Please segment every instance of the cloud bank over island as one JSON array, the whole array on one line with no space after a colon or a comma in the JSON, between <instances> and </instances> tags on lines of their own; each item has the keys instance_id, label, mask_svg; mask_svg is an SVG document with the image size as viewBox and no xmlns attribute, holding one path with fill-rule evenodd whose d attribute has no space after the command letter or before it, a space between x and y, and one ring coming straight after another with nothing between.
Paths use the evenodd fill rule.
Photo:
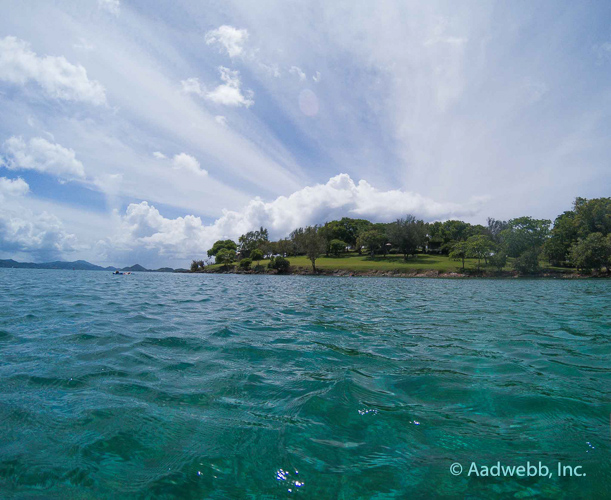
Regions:
<instances>
[{"instance_id":1,"label":"cloud bank over island","mask_svg":"<svg viewBox=\"0 0 611 500\"><path fill-rule=\"evenodd\" d=\"M344 217L365 218L372 221L390 221L410 213L427 220L435 220L469 216L477 213L483 200L475 200L464 206L433 201L418 194L399 190L380 191L362 179L357 184L346 174L340 174L331 178L327 183L306 187L288 196L281 196L270 202L266 202L258 198L252 200L240 211L224 210L222 216L207 226L199 217L190 215L173 219L163 217L157 208L145 201L128 205L125 215L120 215L120 230L106 246L110 249L117 244L124 252L133 247L143 247L173 259L187 259L191 256L203 256L216 240L229 238L236 239L246 232L262 226L268 229L271 238L285 238L296 228Z\"/></svg>"}]
</instances>

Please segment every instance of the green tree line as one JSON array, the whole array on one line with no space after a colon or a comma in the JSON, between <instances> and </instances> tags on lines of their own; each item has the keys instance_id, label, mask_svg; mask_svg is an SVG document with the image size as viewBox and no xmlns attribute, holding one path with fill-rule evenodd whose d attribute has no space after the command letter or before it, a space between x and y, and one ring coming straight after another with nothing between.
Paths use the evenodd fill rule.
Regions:
<instances>
[{"instance_id":1,"label":"green tree line","mask_svg":"<svg viewBox=\"0 0 611 500\"><path fill-rule=\"evenodd\" d=\"M598 198L594 199L576 198L572 209L558 216L554 221L524 216L505 221L488 218L485 226L457 220L425 222L411 215L386 223L375 223L364 219L344 218L317 225L296 228L287 238L271 241L267 229L263 228L241 235L237 243L231 240L218 240L207 253L208 257L227 268L237 261L242 269L249 269L256 261L255 270L261 269L260 261L270 257L269 267L285 273L291 265L287 257L303 255L310 260L313 271L316 272L316 260L321 256L338 256L349 251L368 254L372 258L383 258L390 254L400 254L405 261L420 253L440 253L460 262L464 271L465 259L477 259L477 271L483 268L501 270L509 264L520 274L533 274L540 271L542 260L556 267L576 268L581 272L611 272L611 198ZM197 270L205 266L205 262L194 260L190 269Z\"/></svg>"}]
</instances>

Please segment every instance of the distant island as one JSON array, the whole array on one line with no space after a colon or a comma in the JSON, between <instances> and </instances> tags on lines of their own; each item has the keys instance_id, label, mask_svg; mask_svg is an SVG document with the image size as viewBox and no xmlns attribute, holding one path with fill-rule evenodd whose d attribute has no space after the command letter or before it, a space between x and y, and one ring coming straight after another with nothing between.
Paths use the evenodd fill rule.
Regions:
<instances>
[{"instance_id":1,"label":"distant island","mask_svg":"<svg viewBox=\"0 0 611 500\"><path fill-rule=\"evenodd\" d=\"M19 262L12 259L0 260L0 268L13 268L36 269L51 269L74 270L103 271L112 271L151 272L170 272L181 271L166 267L154 270L147 269L141 265L137 264L128 267L120 268L112 266L105 267L99 266L83 260L79 260L71 262L63 261L56 261L43 263L23 262Z\"/></svg>"}]
</instances>

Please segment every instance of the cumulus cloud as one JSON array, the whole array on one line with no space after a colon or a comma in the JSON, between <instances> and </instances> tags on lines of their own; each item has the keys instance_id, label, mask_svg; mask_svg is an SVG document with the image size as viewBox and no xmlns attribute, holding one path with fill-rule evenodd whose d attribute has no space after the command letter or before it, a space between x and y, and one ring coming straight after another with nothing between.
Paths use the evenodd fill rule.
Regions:
<instances>
[{"instance_id":1,"label":"cumulus cloud","mask_svg":"<svg viewBox=\"0 0 611 500\"><path fill-rule=\"evenodd\" d=\"M124 249L128 248L143 247L147 249L156 249L159 255L187 258L191 253L200 254L208 243L210 236L200 218L191 215L170 219L163 217L156 208L145 201L138 204L131 204L126 208L126 213L121 219L121 229L116 244Z\"/></svg>"},{"instance_id":2,"label":"cumulus cloud","mask_svg":"<svg viewBox=\"0 0 611 500\"><path fill-rule=\"evenodd\" d=\"M298 77L300 81L305 81L306 77L305 73L297 66L291 66L289 70L289 73L294 75Z\"/></svg>"},{"instance_id":3,"label":"cumulus cloud","mask_svg":"<svg viewBox=\"0 0 611 500\"><path fill-rule=\"evenodd\" d=\"M34 82L39 85L47 96L57 99L89 102L97 106L106 102L105 89L99 82L89 79L85 68L80 65L73 65L62 56L39 56L31 50L29 44L12 36L8 36L0 40L0 80L23 86L30 82Z\"/></svg>"},{"instance_id":4,"label":"cumulus cloud","mask_svg":"<svg viewBox=\"0 0 611 500\"><path fill-rule=\"evenodd\" d=\"M3 206L0 212L0 252L13 253L28 253L36 260L46 260L60 258L66 253L75 250L76 237L65 230L59 218L46 212L37 213L21 208L12 210Z\"/></svg>"},{"instance_id":5,"label":"cumulus cloud","mask_svg":"<svg viewBox=\"0 0 611 500\"><path fill-rule=\"evenodd\" d=\"M195 157L183 152L184 153L177 154L173 156L170 163L175 170L183 170L202 176L207 176L208 174L207 170L203 169L198 161ZM167 160L170 158L161 152L157 151L152 154L156 159L163 160Z\"/></svg>"},{"instance_id":6,"label":"cumulus cloud","mask_svg":"<svg viewBox=\"0 0 611 500\"><path fill-rule=\"evenodd\" d=\"M120 12L120 0L98 0L98 4L99 8L103 9L116 16L118 16Z\"/></svg>"},{"instance_id":7,"label":"cumulus cloud","mask_svg":"<svg viewBox=\"0 0 611 500\"><path fill-rule=\"evenodd\" d=\"M172 160L172 164L174 169L181 170L186 170L193 173L203 176L207 176L208 172L204 169L202 169L198 160L194 157L185 153L181 153L174 156Z\"/></svg>"},{"instance_id":8,"label":"cumulus cloud","mask_svg":"<svg viewBox=\"0 0 611 500\"><path fill-rule=\"evenodd\" d=\"M40 137L36 137L27 142L21 137L14 136L5 141L3 147L6 157L3 165L10 170L33 170L48 174L54 175L63 180L81 179L85 177L84 165L76 157L74 150L50 142Z\"/></svg>"},{"instance_id":9,"label":"cumulus cloud","mask_svg":"<svg viewBox=\"0 0 611 500\"><path fill-rule=\"evenodd\" d=\"M242 106L249 107L255 103L252 98L254 94L250 89L243 93L241 89L241 83L239 75L239 71L220 66L219 68L221 79L224 83L209 92L200 82L198 78L190 78L181 82L183 92L188 93L192 93L218 104L237 107Z\"/></svg>"},{"instance_id":10,"label":"cumulus cloud","mask_svg":"<svg viewBox=\"0 0 611 500\"><path fill-rule=\"evenodd\" d=\"M223 25L216 29L209 31L205 36L205 41L207 45L218 45L221 52L224 51L232 58L244 54L244 45L248 37L248 31L245 29L238 29L227 25Z\"/></svg>"},{"instance_id":11,"label":"cumulus cloud","mask_svg":"<svg viewBox=\"0 0 611 500\"><path fill-rule=\"evenodd\" d=\"M215 115L215 121L221 125L224 126L228 125L227 124L227 119L225 116L221 115L217 115L216 117Z\"/></svg>"},{"instance_id":12,"label":"cumulus cloud","mask_svg":"<svg viewBox=\"0 0 611 500\"><path fill-rule=\"evenodd\" d=\"M0 201L2 201L5 196L9 196L16 197L26 195L29 191L29 186L23 179L19 178L15 179L11 179L4 177L0 177Z\"/></svg>"},{"instance_id":13,"label":"cumulus cloud","mask_svg":"<svg viewBox=\"0 0 611 500\"><path fill-rule=\"evenodd\" d=\"M239 71L220 66L219 69L221 76L221 80L225 83L216 87L216 88L206 94L206 98L216 103L231 106L242 106L249 107L255 103L252 99L254 93L249 90L242 94L241 87L241 82L239 76Z\"/></svg>"},{"instance_id":14,"label":"cumulus cloud","mask_svg":"<svg viewBox=\"0 0 611 500\"><path fill-rule=\"evenodd\" d=\"M380 191L363 180L356 183L346 174L340 174L330 179L327 183L303 188L287 197L282 196L268 203L258 198L253 199L240 211L224 211L222 216L209 225L205 225L200 218L190 215L174 219L164 218L155 207L146 202L130 205L122 218L119 239L125 247L155 249L161 255L187 259L200 255L219 238L236 238L248 231L261 226L268 228L272 237L277 238L286 236L295 228L348 216L368 219L374 221L389 221L410 213L427 220L435 220L476 214L479 207L479 201L464 205L437 202L417 194L400 190Z\"/></svg>"}]
</instances>

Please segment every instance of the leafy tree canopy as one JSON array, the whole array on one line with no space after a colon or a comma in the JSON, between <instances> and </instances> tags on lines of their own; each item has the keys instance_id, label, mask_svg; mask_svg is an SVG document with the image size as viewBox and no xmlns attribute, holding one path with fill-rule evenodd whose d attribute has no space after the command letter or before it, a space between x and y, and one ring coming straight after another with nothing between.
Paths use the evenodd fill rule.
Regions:
<instances>
[{"instance_id":1,"label":"leafy tree canopy","mask_svg":"<svg viewBox=\"0 0 611 500\"><path fill-rule=\"evenodd\" d=\"M223 265L225 267L234 262L236 255L235 251L227 248L223 248L218 251L215 257L216 262Z\"/></svg>"},{"instance_id":2,"label":"leafy tree canopy","mask_svg":"<svg viewBox=\"0 0 611 500\"><path fill-rule=\"evenodd\" d=\"M215 242L212 248L207 251L208 257L216 256L220 250L224 249L231 250L235 252L237 249L237 244L233 241L229 239L225 240L219 240Z\"/></svg>"},{"instance_id":3,"label":"leafy tree canopy","mask_svg":"<svg viewBox=\"0 0 611 500\"><path fill-rule=\"evenodd\" d=\"M366 247L370 254L373 256L381 251L384 252L387 239L385 232L379 229L372 229L360 233L357 239L357 247Z\"/></svg>"},{"instance_id":4,"label":"leafy tree canopy","mask_svg":"<svg viewBox=\"0 0 611 500\"><path fill-rule=\"evenodd\" d=\"M258 248L256 248L251 251L250 258L253 260L251 261L256 261L258 262L263 259L264 255L262 250Z\"/></svg>"},{"instance_id":5,"label":"leafy tree canopy","mask_svg":"<svg viewBox=\"0 0 611 500\"><path fill-rule=\"evenodd\" d=\"M587 199L577 197L574 203L575 221L577 226L579 236L583 238L589 234L598 232L605 236L611 232L611 198L600 198L587 200Z\"/></svg>"},{"instance_id":6,"label":"leafy tree canopy","mask_svg":"<svg viewBox=\"0 0 611 500\"><path fill-rule=\"evenodd\" d=\"M249 257L252 251L258 248L261 249L269 242L268 230L260 226L260 229L255 231L251 231L244 234L239 238L239 249L243 257Z\"/></svg>"},{"instance_id":7,"label":"leafy tree canopy","mask_svg":"<svg viewBox=\"0 0 611 500\"><path fill-rule=\"evenodd\" d=\"M517 257L528 250L538 252L543 244L549 233L550 220L540 219L534 219L531 217L520 217L509 221L507 229L502 231L501 236L506 246L508 255L512 257Z\"/></svg>"},{"instance_id":8,"label":"leafy tree canopy","mask_svg":"<svg viewBox=\"0 0 611 500\"><path fill-rule=\"evenodd\" d=\"M331 254L337 256L341 253L345 251L348 244L344 241L337 239L333 239L329 244L329 250Z\"/></svg>"},{"instance_id":9,"label":"leafy tree canopy","mask_svg":"<svg viewBox=\"0 0 611 500\"><path fill-rule=\"evenodd\" d=\"M577 243L573 244L571 248L571 259L574 265L580 270L586 271L597 270L605 266L608 271L611 264L611 233L605 237L602 233L598 232L589 234L586 238L579 239Z\"/></svg>"},{"instance_id":10,"label":"leafy tree canopy","mask_svg":"<svg viewBox=\"0 0 611 500\"><path fill-rule=\"evenodd\" d=\"M426 228L423 221L415 219L414 215L408 215L404 218L398 219L395 223L388 225L387 234L389 241L403 253L405 260L409 254L414 254L419 247L424 244L426 235Z\"/></svg>"}]
</instances>

